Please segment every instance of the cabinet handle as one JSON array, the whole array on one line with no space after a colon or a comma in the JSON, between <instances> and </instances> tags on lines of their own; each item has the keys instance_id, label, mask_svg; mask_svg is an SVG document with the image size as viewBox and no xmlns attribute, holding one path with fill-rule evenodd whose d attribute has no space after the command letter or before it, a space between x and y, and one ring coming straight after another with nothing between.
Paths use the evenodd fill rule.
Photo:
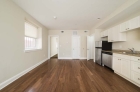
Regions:
<instances>
[{"instance_id":1,"label":"cabinet handle","mask_svg":"<svg viewBox=\"0 0 140 92\"><path fill-rule=\"evenodd\" d=\"M139 58L138 60L140 60Z\"/></svg>"},{"instance_id":2,"label":"cabinet handle","mask_svg":"<svg viewBox=\"0 0 140 92\"><path fill-rule=\"evenodd\" d=\"M128 29L129 31L129 28Z\"/></svg>"},{"instance_id":3,"label":"cabinet handle","mask_svg":"<svg viewBox=\"0 0 140 92\"><path fill-rule=\"evenodd\" d=\"M137 79L140 80L140 78Z\"/></svg>"},{"instance_id":4,"label":"cabinet handle","mask_svg":"<svg viewBox=\"0 0 140 92\"><path fill-rule=\"evenodd\" d=\"M140 69L140 67L137 68Z\"/></svg>"}]
</instances>

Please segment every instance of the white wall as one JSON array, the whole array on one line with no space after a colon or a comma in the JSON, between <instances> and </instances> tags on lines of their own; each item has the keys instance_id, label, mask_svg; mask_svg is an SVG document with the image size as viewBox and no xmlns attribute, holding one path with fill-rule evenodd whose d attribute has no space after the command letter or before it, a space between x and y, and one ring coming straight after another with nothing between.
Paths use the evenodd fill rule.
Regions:
<instances>
[{"instance_id":1,"label":"white wall","mask_svg":"<svg viewBox=\"0 0 140 92\"><path fill-rule=\"evenodd\" d=\"M0 83L1 83L12 77L21 72L38 63L43 60L47 58L47 37L48 33L47 28L42 25L33 18L28 14L16 5L10 0L0 0ZM29 19L30 20L41 27L42 27L42 50L39 50L31 52L25 53L24 50L24 26L25 18Z\"/></svg>"},{"instance_id":2,"label":"white wall","mask_svg":"<svg viewBox=\"0 0 140 92\"><path fill-rule=\"evenodd\" d=\"M58 54L57 46L58 42L57 44L58 37L51 37L50 40L50 53L51 57L57 54Z\"/></svg>"},{"instance_id":3,"label":"white wall","mask_svg":"<svg viewBox=\"0 0 140 92\"><path fill-rule=\"evenodd\" d=\"M63 29L64 33L61 33L62 30L49 30L49 35L59 35L59 57L62 58L72 58L72 34L74 30L64 30ZM87 43L86 44L87 41L87 35L90 33L88 32L85 33L84 31L86 30L77 30L78 34L79 36L80 34L81 40L81 58L86 58L87 53L86 55Z\"/></svg>"},{"instance_id":4,"label":"white wall","mask_svg":"<svg viewBox=\"0 0 140 92\"><path fill-rule=\"evenodd\" d=\"M113 43L113 49L117 49L128 50L128 48L133 48L131 47L135 48L136 51L140 51L140 29L137 29L127 32L127 41L125 42L119 42Z\"/></svg>"}]
</instances>

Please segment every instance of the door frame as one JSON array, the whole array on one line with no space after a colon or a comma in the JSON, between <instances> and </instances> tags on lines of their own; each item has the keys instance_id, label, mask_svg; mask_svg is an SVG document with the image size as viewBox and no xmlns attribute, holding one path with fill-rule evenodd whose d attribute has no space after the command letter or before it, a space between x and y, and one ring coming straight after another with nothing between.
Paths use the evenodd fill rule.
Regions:
<instances>
[{"instance_id":1,"label":"door frame","mask_svg":"<svg viewBox=\"0 0 140 92\"><path fill-rule=\"evenodd\" d=\"M54 37L58 37L58 60L59 58L59 35L49 35L48 38L48 59L50 59L50 49L51 49L50 45L51 45L50 41L51 39L49 38Z\"/></svg>"},{"instance_id":2,"label":"door frame","mask_svg":"<svg viewBox=\"0 0 140 92\"><path fill-rule=\"evenodd\" d=\"M79 37L79 49L80 47L79 52L79 58L77 59L81 59L81 37L78 35L73 35L71 39L72 39L71 51L72 53L71 52L72 57L71 55L72 59L74 59L73 56L73 37Z\"/></svg>"}]
</instances>

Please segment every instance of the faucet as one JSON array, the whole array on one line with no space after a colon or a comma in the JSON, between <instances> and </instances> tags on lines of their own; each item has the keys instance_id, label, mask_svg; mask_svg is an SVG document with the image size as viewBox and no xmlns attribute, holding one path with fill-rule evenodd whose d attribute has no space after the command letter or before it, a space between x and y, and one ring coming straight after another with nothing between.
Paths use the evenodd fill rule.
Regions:
<instances>
[{"instance_id":1,"label":"faucet","mask_svg":"<svg viewBox=\"0 0 140 92\"><path fill-rule=\"evenodd\" d=\"M128 48L132 53L135 53L135 49L133 47L132 49Z\"/></svg>"}]
</instances>

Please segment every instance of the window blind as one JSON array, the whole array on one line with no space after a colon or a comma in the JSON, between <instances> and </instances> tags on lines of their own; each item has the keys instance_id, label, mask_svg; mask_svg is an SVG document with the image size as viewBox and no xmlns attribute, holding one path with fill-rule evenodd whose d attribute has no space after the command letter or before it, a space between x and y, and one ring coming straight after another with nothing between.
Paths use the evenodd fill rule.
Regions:
<instances>
[{"instance_id":1,"label":"window blind","mask_svg":"<svg viewBox=\"0 0 140 92\"><path fill-rule=\"evenodd\" d=\"M38 38L38 27L35 26L30 23L26 22L25 23L25 36L33 38Z\"/></svg>"}]
</instances>

